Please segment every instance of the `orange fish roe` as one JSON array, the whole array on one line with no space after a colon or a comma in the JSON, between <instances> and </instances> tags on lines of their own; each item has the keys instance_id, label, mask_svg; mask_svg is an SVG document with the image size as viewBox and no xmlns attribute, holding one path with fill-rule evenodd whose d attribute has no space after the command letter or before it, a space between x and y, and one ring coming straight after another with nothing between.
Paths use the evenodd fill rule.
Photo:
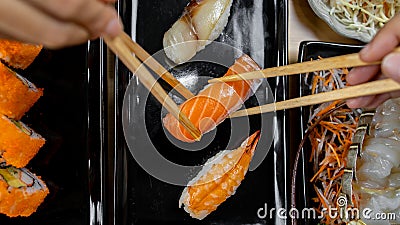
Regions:
<instances>
[{"instance_id":1,"label":"orange fish roe","mask_svg":"<svg viewBox=\"0 0 400 225\"><path fill-rule=\"evenodd\" d=\"M40 180L40 177L37 177L33 174L29 173L29 176L33 176L34 183L21 187L13 187L6 182L4 178L0 175L0 213L12 217L22 216L26 217L34 213L49 193L48 189L44 182Z\"/></svg>"},{"instance_id":2,"label":"orange fish roe","mask_svg":"<svg viewBox=\"0 0 400 225\"><path fill-rule=\"evenodd\" d=\"M0 114L3 114L10 118L18 120L24 115L43 94L43 89L36 88L33 84L21 77L4 65L5 64L0 63Z\"/></svg>"},{"instance_id":3,"label":"orange fish roe","mask_svg":"<svg viewBox=\"0 0 400 225\"><path fill-rule=\"evenodd\" d=\"M39 150L45 143L45 139L40 136L41 135L35 133L25 125L20 122L12 120L3 115L0 118L0 156L5 160L8 165L12 165L19 168L26 166L31 159L36 155Z\"/></svg>"},{"instance_id":4,"label":"orange fish roe","mask_svg":"<svg viewBox=\"0 0 400 225\"><path fill-rule=\"evenodd\" d=\"M4 39L0 39L0 59L2 60L10 66L14 68L20 69L24 69L28 67L34 60L39 54L43 47L42 45L35 45L31 44L23 43L16 41L8 40Z\"/></svg>"}]
</instances>

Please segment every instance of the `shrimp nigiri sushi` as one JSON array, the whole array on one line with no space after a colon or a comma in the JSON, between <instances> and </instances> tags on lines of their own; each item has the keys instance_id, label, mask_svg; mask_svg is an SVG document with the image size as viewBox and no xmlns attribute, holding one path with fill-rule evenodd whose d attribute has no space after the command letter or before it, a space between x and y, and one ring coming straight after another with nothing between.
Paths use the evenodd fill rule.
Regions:
<instances>
[{"instance_id":1,"label":"shrimp nigiri sushi","mask_svg":"<svg viewBox=\"0 0 400 225\"><path fill-rule=\"evenodd\" d=\"M189 4L185 8L183 14L164 35L163 44L165 52L168 58L178 64L183 63L191 59L195 54L220 35L227 24L230 13L230 9L232 4L232 0L191 0Z\"/></svg>"},{"instance_id":2,"label":"shrimp nigiri sushi","mask_svg":"<svg viewBox=\"0 0 400 225\"><path fill-rule=\"evenodd\" d=\"M243 102L247 100L259 86L261 84L261 80L257 79L258 80L240 81L221 83L214 83L207 86L196 96L189 99L180 105L180 109L199 130L204 134L212 130L220 123L227 118L229 114L237 110L242 106ZM184 142L194 142L195 140L187 130L179 123L177 119L170 114L168 114L163 118L163 123L166 129L176 138ZM260 70L260 68L248 55L243 55L237 59L224 76Z\"/></svg>"},{"instance_id":3,"label":"shrimp nigiri sushi","mask_svg":"<svg viewBox=\"0 0 400 225\"><path fill-rule=\"evenodd\" d=\"M7 165L12 165L19 168L24 167L28 164L31 159L36 155L39 150L45 143L45 139L31 129L23 123L21 121L17 121L10 119L3 115L0 115L0 160L5 160Z\"/></svg>"},{"instance_id":4,"label":"shrimp nigiri sushi","mask_svg":"<svg viewBox=\"0 0 400 225\"><path fill-rule=\"evenodd\" d=\"M3 114L11 118L18 120L26 113L43 94L43 89L38 88L33 84L4 65L5 64L0 63L0 114Z\"/></svg>"},{"instance_id":5,"label":"shrimp nigiri sushi","mask_svg":"<svg viewBox=\"0 0 400 225\"><path fill-rule=\"evenodd\" d=\"M189 213L191 217L201 220L217 209L217 207L233 194L241 183L247 172L260 136L259 130L249 137L236 149L231 151L226 150L219 153L207 161L197 176L187 184L179 200L179 206L185 205L184 206L185 211Z\"/></svg>"},{"instance_id":6,"label":"shrimp nigiri sushi","mask_svg":"<svg viewBox=\"0 0 400 225\"><path fill-rule=\"evenodd\" d=\"M40 178L24 168L20 169L14 167L6 166L0 166L0 213L12 217L22 216L26 217L29 216L37 210L37 209L42 203L47 195L48 195L49 191L46 185Z\"/></svg>"},{"instance_id":7,"label":"shrimp nigiri sushi","mask_svg":"<svg viewBox=\"0 0 400 225\"><path fill-rule=\"evenodd\" d=\"M33 62L40 52L44 46L38 45L30 44L12 40L0 39L0 59L4 61L8 66L18 69L25 69Z\"/></svg>"}]
</instances>

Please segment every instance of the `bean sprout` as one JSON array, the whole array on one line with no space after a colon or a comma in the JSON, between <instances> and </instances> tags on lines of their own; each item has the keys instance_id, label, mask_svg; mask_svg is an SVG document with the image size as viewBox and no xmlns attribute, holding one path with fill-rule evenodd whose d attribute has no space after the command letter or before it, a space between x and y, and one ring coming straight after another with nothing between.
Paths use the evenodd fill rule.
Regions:
<instances>
[{"instance_id":1,"label":"bean sprout","mask_svg":"<svg viewBox=\"0 0 400 225\"><path fill-rule=\"evenodd\" d=\"M330 14L332 15L349 29L358 31L362 32L366 32L373 36L375 35L377 31L381 28L398 12L400 12L400 0L334 0L330 0L329 2L331 9Z\"/></svg>"}]
</instances>

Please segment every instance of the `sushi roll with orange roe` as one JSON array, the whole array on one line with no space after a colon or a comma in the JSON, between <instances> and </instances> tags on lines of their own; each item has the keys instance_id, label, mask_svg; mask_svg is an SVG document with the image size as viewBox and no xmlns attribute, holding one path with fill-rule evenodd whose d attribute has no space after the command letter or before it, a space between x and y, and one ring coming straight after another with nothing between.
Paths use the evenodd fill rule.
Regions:
<instances>
[{"instance_id":1,"label":"sushi roll with orange roe","mask_svg":"<svg viewBox=\"0 0 400 225\"><path fill-rule=\"evenodd\" d=\"M0 157L4 160L7 165L12 165L18 168L25 167L29 162L37 153L41 147L45 144L45 139L31 129L20 121L10 119L3 115L0 115Z\"/></svg>"},{"instance_id":2,"label":"sushi roll with orange roe","mask_svg":"<svg viewBox=\"0 0 400 225\"><path fill-rule=\"evenodd\" d=\"M11 67L18 69L25 69L31 64L41 51L43 47L42 45L37 45L25 43L20 42L12 40L0 39L0 59L4 62Z\"/></svg>"},{"instance_id":3,"label":"sushi roll with orange roe","mask_svg":"<svg viewBox=\"0 0 400 225\"><path fill-rule=\"evenodd\" d=\"M41 205L45 198L49 193L49 191L46 185L40 178L24 168L20 169L14 167L4 166L0 166L0 213L6 215L10 217L14 217L21 216L26 217L37 211L37 208Z\"/></svg>"},{"instance_id":4,"label":"sushi roll with orange roe","mask_svg":"<svg viewBox=\"0 0 400 225\"><path fill-rule=\"evenodd\" d=\"M33 84L4 65L5 64L0 63L0 114L3 114L10 118L17 120L19 120L33 105L43 94L43 89L38 88Z\"/></svg>"}]
</instances>

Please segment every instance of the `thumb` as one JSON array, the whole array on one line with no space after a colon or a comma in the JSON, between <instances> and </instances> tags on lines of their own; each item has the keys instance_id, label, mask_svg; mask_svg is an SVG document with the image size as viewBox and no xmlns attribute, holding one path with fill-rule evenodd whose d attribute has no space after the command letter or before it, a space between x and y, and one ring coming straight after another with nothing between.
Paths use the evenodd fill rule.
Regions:
<instances>
[{"instance_id":1,"label":"thumb","mask_svg":"<svg viewBox=\"0 0 400 225\"><path fill-rule=\"evenodd\" d=\"M394 53L391 53L384 57L381 67L382 67L382 73L386 76L391 78L397 81L398 82L400 82L400 53L396 53L398 52Z\"/></svg>"}]
</instances>

